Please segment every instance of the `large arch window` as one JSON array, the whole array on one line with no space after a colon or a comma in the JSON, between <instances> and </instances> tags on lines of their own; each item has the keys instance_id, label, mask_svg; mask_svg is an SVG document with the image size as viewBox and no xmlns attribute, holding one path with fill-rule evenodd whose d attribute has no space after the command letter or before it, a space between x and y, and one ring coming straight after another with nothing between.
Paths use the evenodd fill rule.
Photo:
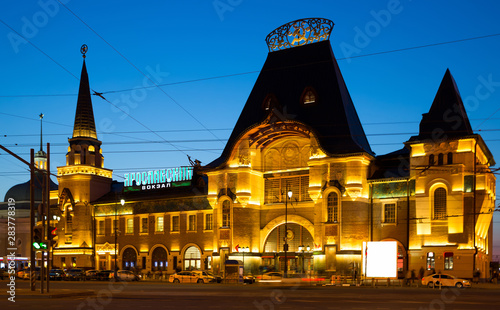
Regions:
<instances>
[{"instance_id":1,"label":"large arch window","mask_svg":"<svg viewBox=\"0 0 500 310\"><path fill-rule=\"evenodd\" d=\"M186 249L184 256L184 269L187 270L193 270L200 269L201 267L201 253L199 249L195 246L190 246L190 247Z\"/></svg>"},{"instance_id":2,"label":"large arch window","mask_svg":"<svg viewBox=\"0 0 500 310\"><path fill-rule=\"evenodd\" d=\"M123 269L127 270L132 269L136 267L137 257L136 251L132 248L127 248L123 253L123 258L122 256L123 264Z\"/></svg>"},{"instance_id":3,"label":"large arch window","mask_svg":"<svg viewBox=\"0 0 500 310\"><path fill-rule=\"evenodd\" d=\"M333 223L337 223L339 219L338 208L338 195L336 192L332 192L328 194L327 203L327 222Z\"/></svg>"},{"instance_id":4,"label":"large arch window","mask_svg":"<svg viewBox=\"0 0 500 310\"><path fill-rule=\"evenodd\" d=\"M163 270L167 270L168 262L167 258L169 258L165 249L161 247L158 247L153 251L152 256L152 270L154 271Z\"/></svg>"},{"instance_id":5,"label":"large arch window","mask_svg":"<svg viewBox=\"0 0 500 310\"><path fill-rule=\"evenodd\" d=\"M453 153L451 152L450 151L447 155L447 163L448 165L453 164Z\"/></svg>"},{"instance_id":6,"label":"large arch window","mask_svg":"<svg viewBox=\"0 0 500 310\"><path fill-rule=\"evenodd\" d=\"M446 191L444 188L440 187L441 188L437 188L434 192L433 199L434 219L446 219L447 213L447 202Z\"/></svg>"},{"instance_id":7,"label":"large arch window","mask_svg":"<svg viewBox=\"0 0 500 310\"><path fill-rule=\"evenodd\" d=\"M231 204L229 200L224 200L222 206L222 226L225 227L230 227L230 220Z\"/></svg>"}]
</instances>

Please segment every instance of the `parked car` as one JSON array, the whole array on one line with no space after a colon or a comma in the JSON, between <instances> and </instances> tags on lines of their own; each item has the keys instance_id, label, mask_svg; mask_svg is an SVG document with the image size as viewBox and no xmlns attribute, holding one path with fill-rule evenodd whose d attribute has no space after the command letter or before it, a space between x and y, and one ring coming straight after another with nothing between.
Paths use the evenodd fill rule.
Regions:
<instances>
[{"instance_id":1,"label":"parked car","mask_svg":"<svg viewBox=\"0 0 500 310\"><path fill-rule=\"evenodd\" d=\"M432 288L435 286L454 286L458 288L467 287L471 287L471 284L469 280L457 278L451 275L447 274L433 274L422 278L422 285Z\"/></svg>"},{"instance_id":2,"label":"parked car","mask_svg":"<svg viewBox=\"0 0 500 310\"><path fill-rule=\"evenodd\" d=\"M103 281L107 281L111 278L114 278L109 276L111 273L114 277L114 271L112 270L99 270L96 274L96 280Z\"/></svg>"},{"instance_id":3,"label":"parked car","mask_svg":"<svg viewBox=\"0 0 500 310\"><path fill-rule=\"evenodd\" d=\"M30 267L29 267L19 271L18 270L17 277L21 279L28 280L30 279ZM35 275L36 279L40 279L40 267L35 267Z\"/></svg>"},{"instance_id":4,"label":"parked car","mask_svg":"<svg viewBox=\"0 0 500 310\"><path fill-rule=\"evenodd\" d=\"M206 271L183 271L169 276L169 282L176 283L205 283L216 282L216 278L212 275L208 274L208 272Z\"/></svg>"},{"instance_id":5,"label":"parked car","mask_svg":"<svg viewBox=\"0 0 500 310\"><path fill-rule=\"evenodd\" d=\"M66 279L69 280L76 281L80 281L85 280L85 272L81 269L71 269L66 271Z\"/></svg>"},{"instance_id":6,"label":"parked car","mask_svg":"<svg viewBox=\"0 0 500 310\"><path fill-rule=\"evenodd\" d=\"M269 273L265 273L261 276L260 277L260 282L281 282L283 277L282 273L278 272L267 272Z\"/></svg>"},{"instance_id":7,"label":"parked car","mask_svg":"<svg viewBox=\"0 0 500 310\"><path fill-rule=\"evenodd\" d=\"M7 269L0 269L0 279L3 280L5 278L9 279L10 277L10 275Z\"/></svg>"},{"instance_id":8,"label":"parked car","mask_svg":"<svg viewBox=\"0 0 500 310\"><path fill-rule=\"evenodd\" d=\"M52 280L63 280L66 278L66 274L64 270L60 269L51 269L49 272L49 279Z\"/></svg>"},{"instance_id":9,"label":"parked car","mask_svg":"<svg viewBox=\"0 0 500 310\"><path fill-rule=\"evenodd\" d=\"M250 274L248 274L244 276L243 281L244 283L251 284L255 283L256 280L254 276Z\"/></svg>"},{"instance_id":10,"label":"parked car","mask_svg":"<svg viewBox=\"0 0 500 310\"><path fill-rule=\"evenodd\" d=\"M221 283L223 280L221 276L219 275L215 275L210 271L206 271L207 274L215 278L216 282L215 280L216 283Z\"/></svg>"},{"instance_id":11,"label":"parked car","mask_svg":"<svg viewBox=\"0 0 500 310\"><path fill-rule=\"evenodd\" d=\"M140 276L137 275L132 272L133 271L127 270L118 270L117 273L117 279L121 280L122 281L138 281L140 280ZM108 274L110 279L114 279L114 272L112 272Z\"/></svg>"},{"instance_id":12,"label":"parked car","mask_svg":"<svg viewBox=\"0 0 500 310\"><path fill-rule=\"evenodd\" d=\"M85 271L85 279L88 280L97 280L97 275L99 271L97 270L89 270Z\"/></svg>"}]
</instances>

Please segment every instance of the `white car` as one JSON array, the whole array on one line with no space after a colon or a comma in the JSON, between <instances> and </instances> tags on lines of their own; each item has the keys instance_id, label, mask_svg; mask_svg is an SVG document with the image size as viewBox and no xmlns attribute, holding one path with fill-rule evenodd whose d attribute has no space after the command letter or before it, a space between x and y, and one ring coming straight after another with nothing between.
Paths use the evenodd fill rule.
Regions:
<instances>
[{"instance_id":1,"label":"white car","mask_svg":"<svg viewBox=\"0 0 500 310\"><path fill-rule=\"evenodd\" d=\"M471 284L469 280L464 279L460 279L448 274L433 274L422 278L422 285L427 286L431 288L441 285L442 286L454 286L458 288L467 287L471 287Z\"/></svg>"}]
</instances>

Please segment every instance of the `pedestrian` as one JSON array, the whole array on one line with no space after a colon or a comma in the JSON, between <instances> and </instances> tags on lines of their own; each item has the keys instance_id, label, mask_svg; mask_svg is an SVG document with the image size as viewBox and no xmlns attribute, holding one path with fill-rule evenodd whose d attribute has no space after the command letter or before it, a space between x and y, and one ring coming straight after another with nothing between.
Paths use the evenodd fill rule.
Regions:
<instances>
[{"instance_id":1,"label":"pedestrian","mask_svg":"<svg viewBox=\"0 0 500 310\"><path fill-rule=\"evenodd\" d=\"M413 268L411 271L411 284L413 284L416 277L415 271Z\"/></svg>"},{"instance_id":2,"label":"pedestrian","mask_svg":"<svg viewBox=\"0 0 500 310\"><path fill-rule=\"evenodd\" d=\"M419 271L419 280L421 280L423 278L424 274L425 271L423 267L421 267Z\"/></svg>"},{"instance_id":3,"label":"pedestrian","mask_svg":"<svg viewBox=\"0 0 500 310\"><path fill-rule=\"evenodd\" d=\"M405 285L409 285L410 283L411 276L411 272L412 271L408 270L405 276Z\"/></svg>"}]
</instances>

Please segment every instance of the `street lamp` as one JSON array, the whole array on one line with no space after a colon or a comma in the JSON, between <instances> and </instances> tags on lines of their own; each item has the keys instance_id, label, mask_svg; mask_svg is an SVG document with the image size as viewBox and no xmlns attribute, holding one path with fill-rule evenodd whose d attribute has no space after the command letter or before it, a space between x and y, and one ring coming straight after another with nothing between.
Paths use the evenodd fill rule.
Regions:
<instances>
[{"instance_id":1,"label":"street lamp","mask_svg":"<svg viewBox=\"0 0 500 310\"><path fill-rule=\"evenodd\" d=\"M293 192L292 194L291 188L289 191L288 188L288 183L287 186L287 195L285 198L285 227L284 246L285 263L284 266L284 278L287 278L287 258L288 244L287 242L288 238L287 233L288 235L287 224L287 205L288 199L291 199Z\"/></svg>"},{"instance_id":2,"label":"street lamp","mask_svg":"<svg viewBox=\"0 0 500 310\"><path fill-rule=\"evenodd\" d=\"M249 252L249 247L245 247L241 248L241 249L243 256L243 278L244 280L245 272L245 252Z\"/></svg>"},{"instance_id":3,"label":"street lamp","mask_svg":"<svg viewBox=\"0 0 500 310\"><path fill-rule=\"evenodd\" d=\"M114 226L115 242L115 247L114 266L114 277L116 280L117 276L117 223L118 225L117 218L117 206L115 205L115 222ZM122 199L121 198L120 202L123 208L125 201L126 200Z\"/></svg>"}]
</instances>

